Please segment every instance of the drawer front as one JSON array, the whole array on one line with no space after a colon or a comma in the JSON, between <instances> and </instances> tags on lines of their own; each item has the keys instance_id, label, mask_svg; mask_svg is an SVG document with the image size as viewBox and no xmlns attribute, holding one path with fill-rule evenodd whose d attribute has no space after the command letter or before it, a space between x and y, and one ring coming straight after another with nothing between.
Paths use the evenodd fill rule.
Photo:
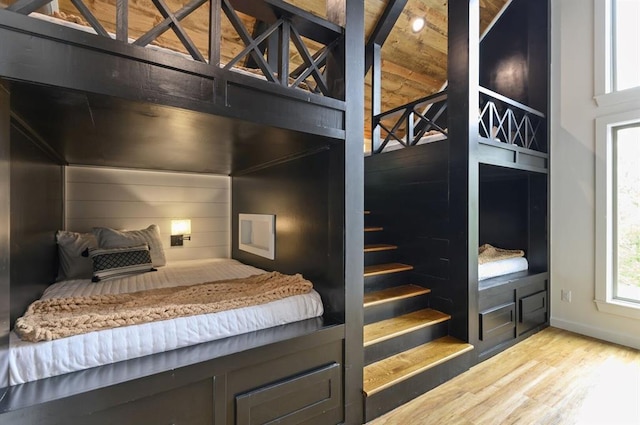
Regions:
<instances>
[{"instance_id":1,"label":"drawer front","mask_svg":"<svg viewBox=\"0 0 640 425\"><path fill-rule=\"evenodd\" d=\"M213 389L212 379L206 379L195 383L147 397L142 398L79 418L69 418L62 423L84 425L105 425L178 424L209 425L214 422Z\"/></svg>"},{"instance_id":2,"label":"drawer front","mask_svg":"<svg viewBox=\"0 0 640 425\"><path fill-rule=\"evenodd\" d=\"M546 290L521 298L519 301L519 334L524 333L534 328L547 322L547 314L548 310L547 305L547 292Z\"/></svg>"},{"instance_id":3,"label":"drawer front","mask_svg":"<svg viewBox=\"0 0 640 425\"><path fill-rule=\"evenodd\" d=\"M515 302L510 302L484 311L480 313L480 340L487 341L498 339L494 342L501 342L515 337L515 329L516 325L515 318Z\"/></svg>"},{"instance_id":4,"label":"drawer front","mask_svg":"<svg viewBox=\"0 0 640 425\"><path fill-rule=\"evenodd\" d=\"M297 424L308 420L340 405L341 393L341 369L339 364L334 363L324 367L266 386L236 396L236 424L241 425L253 425L270 423L287 424Z\"/></svg>"}]
</instances>

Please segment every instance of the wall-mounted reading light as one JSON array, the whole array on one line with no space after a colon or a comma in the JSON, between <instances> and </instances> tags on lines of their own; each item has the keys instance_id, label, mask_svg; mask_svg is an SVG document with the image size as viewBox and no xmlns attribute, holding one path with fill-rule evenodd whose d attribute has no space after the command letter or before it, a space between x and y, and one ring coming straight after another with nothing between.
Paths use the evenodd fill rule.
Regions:
<instances>
[{"instance_id":1,"label":"wall-mounted reading light","mask_svg":"<svg viewBox=\"0 0 640 425\"><path fill-rule=\"evenodd\" d=\"M421 17L417 17L419 18L416 18L412 21L411 26L413 32L416 33L423 29L425 25L425 19Z\"/></svg>"},{"instance_id":2,"label":"wall-mounted reading light","mask_svg":"<svg viewBox=\"0 0 640 425\"><path fill-rule=\"evenodd\" d=\"M181 219L179 220L171 220L171 242L170 246L183 246L183 240L191 240L191 219Z\"/></svg>"}]
</instances>

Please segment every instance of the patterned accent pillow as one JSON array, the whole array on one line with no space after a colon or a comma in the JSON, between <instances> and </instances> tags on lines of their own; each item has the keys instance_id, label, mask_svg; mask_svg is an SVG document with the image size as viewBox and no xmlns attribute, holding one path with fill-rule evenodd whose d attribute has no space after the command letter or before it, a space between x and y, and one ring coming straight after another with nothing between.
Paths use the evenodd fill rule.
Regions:
<instances>
[{"instance_id":1,"label":"patterned accent pillow","mask_svg":"<svg viewBox=\"0 0 640 425\"><path fill-rule=\"evenodd\" d=\"M166 260L164 250L160 235L160 231L158 225L152 224L145 229L137 230L117 230L105 227L94 227L93 232L97 239L99 248L112 248L137 246L147 244L149 247L151 257L154 267L165 266Z\"/></svg>"},{"instance_id":2,"label":"patterned accent pillow","mask_svg":"<svg viewBox=\"0 0 640 425\"><path fill-rule=\"evenodd\" d=\"M93 274L92 281L97 282L105 279L124 276L125 275L155 271L151 259L149 248L147 245L137 245L139 246L104 249L105 248L88 249L87 255L93 260Z\"/></svg>"}]
</instances>

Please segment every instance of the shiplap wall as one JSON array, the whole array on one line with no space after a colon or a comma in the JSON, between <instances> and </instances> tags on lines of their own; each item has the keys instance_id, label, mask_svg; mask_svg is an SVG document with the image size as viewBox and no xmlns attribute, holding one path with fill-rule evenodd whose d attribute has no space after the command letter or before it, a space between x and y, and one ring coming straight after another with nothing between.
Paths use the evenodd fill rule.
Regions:
<instances>
[{"instance_id":1,"label":"shiplap wall","mask_svg":"<svg viewBox=\"0 0 640 425\"><path fill-rule=\"evenodd\" d=\"M168 262L187 259L197 259L215 257L230 257L230 178L226 176L102 168L68 166L66 170L65 218L67 231L89 232L95 226L123 229L141 229L156 223L160 228L162 240ZM185 218L191 219L192 233L190 241L186 240L183 247L170 247L170 219Z\"/></svg>"}]
</instances>

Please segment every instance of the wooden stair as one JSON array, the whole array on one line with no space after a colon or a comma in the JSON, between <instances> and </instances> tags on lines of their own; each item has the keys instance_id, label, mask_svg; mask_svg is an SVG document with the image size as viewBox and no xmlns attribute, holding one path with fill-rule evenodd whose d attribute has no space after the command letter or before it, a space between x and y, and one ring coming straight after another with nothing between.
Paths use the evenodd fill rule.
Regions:
<instances>
[{"instance_id":1,"label":"wooden stair","mask_svg":"<svg viewBox=\"0 0 640 425\"><path fill-rule=\"evenodd\" d=\"M396 260L402 254L397 245L387 243L383 226L365 225L365 262L364 273L365 283L364 306L365 324L363 330L365 364L363 372L364 376L365 420L368 421L404 403L468 368L467 363L461 356L473 349L471 345L448 335L451 315L429 308L430 289L411 283L413 266ZM366 212L366 221L376 219L376 215ZM458 357L462 359L453 363L448 362Z\"/></svg>"},{"instance_id":2,"label":"wooden stair","mask_svg":"<svg viewBox=\"0 0 640 425\"><path fill-rule=\"evenodd\" d=\"M377 322L364 326L364 347L394 338L421 328L433 325L450 319L451 316L432 309L422 309L406 314Z\"/></svg>"},{"instance_id":3,"label":"wooden stair","mask_svg":"<svg viewBox=\"0 0 640 425\"><path fill-rule=\"evenodd\" d=\"M425 294L430 293L430 289L415 285L410 284L408 285L403 285L382 290L368 293L364 295L364 306L365 308L384 303L414 297Z\"/></svg>"},{"instance_id":4,"label":"wooden stair","mask_svg":"<svg viewBox=\"0 0 640 425\"><path fill-rule=\"evenodd\" d=\"M412 270L414 267L406 264L398 263L388 263L386 264L382 264L367 266L365 266L364 272L364 276L367 277L386 274L395 273Z\"/></svg>"},{"instance_id":5,"label":"wooden stair","mask_svg":"<svg viewBox=\"0 0 640 425\"><path fill-rule=\"evenodd\" d=\"M397 384L473 349L473 346L450 336L446 336L369 365L364 368L364 392L368 396L378 393Z\"/></svg>"},{"instance_id":6,"label":"wooden stair","mask_svg":"<svg viewBox=\"0 0 640 425\"><path fill-rule=\"evenodd\" d=\"M365 253L372 252L376 252L394 250L398 248L397 245L385 244L369 244L364 246L364 251Z\"/></svg>"}]
</instances>

